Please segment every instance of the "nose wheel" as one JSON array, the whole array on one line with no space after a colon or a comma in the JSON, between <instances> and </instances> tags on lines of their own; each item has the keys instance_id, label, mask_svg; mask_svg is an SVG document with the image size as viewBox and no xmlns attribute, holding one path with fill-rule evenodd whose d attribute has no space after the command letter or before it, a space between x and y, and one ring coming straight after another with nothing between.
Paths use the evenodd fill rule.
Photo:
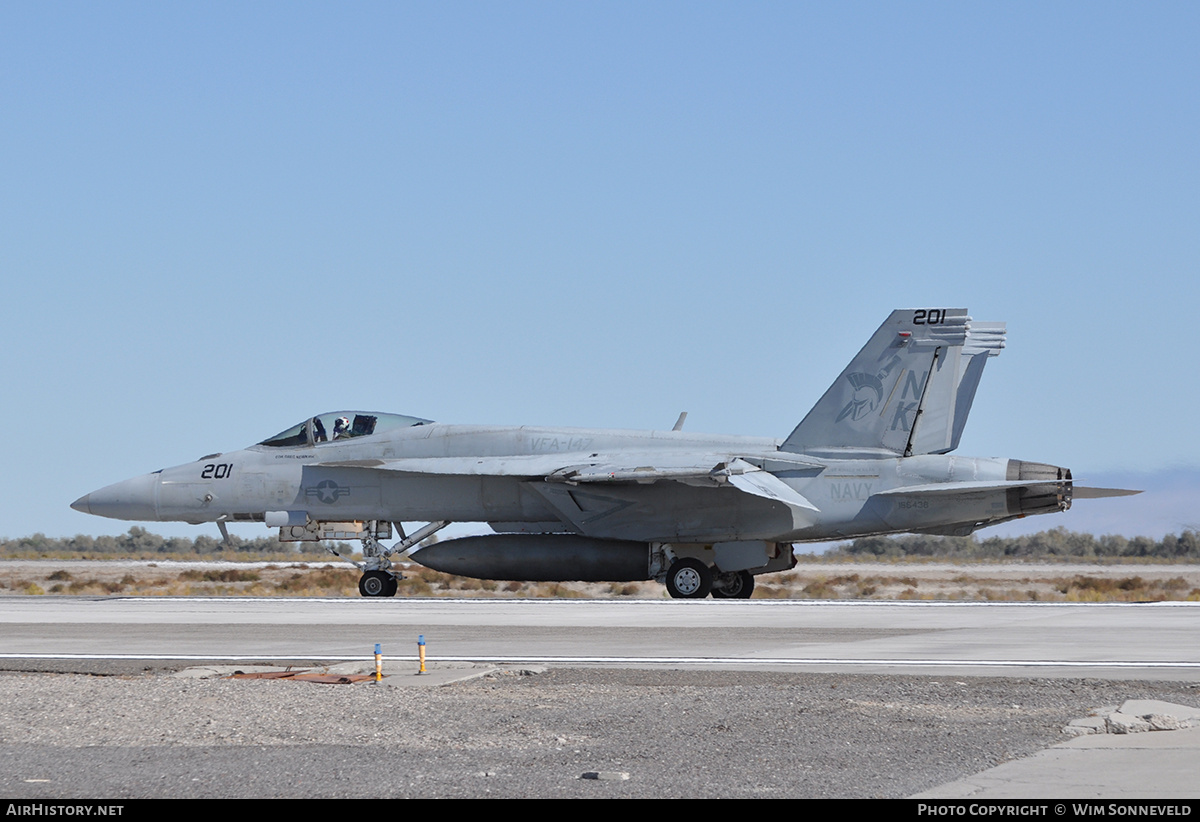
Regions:
<instances>
[{"instance_id":1,"label":"nose wheel","mask_svg":"<svg viewBox=\"0 0 1200 822\"><path fill-rule=\"evenodd\" d=\"M405 577L398 571L392 571L391 555L403 553L434 533L447 526L450 521L439 521L428 524L410 536L405 536L400 523L392 523L371 521L361 537L363 548L363 561L359 563L348 557L342 557L353 563L363 572L358 587L362 597L394 597L398 590L398 580ZM385 532L390 536L392 524L399 529L402 540L390 548L379 542L375 534ZM341 557L334 548L327 546L327 550Z\"/></svg>"},{"instance_id":2,"label":"nose wheel","mask_svg":"<svg viewBox=\"0 0 1200 822\"><path fill-rule=\"evenodd\" d=\"M359 581L359 593L365 597L392 597L396 595L398 588L398 580L387 572L376 570L364 572Z\"/></svg>"}]
</instances>

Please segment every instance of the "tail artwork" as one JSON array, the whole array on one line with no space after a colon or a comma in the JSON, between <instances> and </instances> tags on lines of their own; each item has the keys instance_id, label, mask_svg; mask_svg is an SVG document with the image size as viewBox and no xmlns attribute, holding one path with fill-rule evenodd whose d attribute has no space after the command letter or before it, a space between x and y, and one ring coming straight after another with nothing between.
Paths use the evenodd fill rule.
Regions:
<instances>
[{"instance_id":1,"label":"tail artwork","mask_svg":"<svg viewBox=\"0 0 1200 822\"><path fill-rule=\"evenodd\" d=\"M812 455L882 457L942 454L956 449L987 359L1004 348L1005 327L1004 323L972 323L966 309L906 309L893 311L782 445L781 450Z\"/></svg>"}]
</instances>

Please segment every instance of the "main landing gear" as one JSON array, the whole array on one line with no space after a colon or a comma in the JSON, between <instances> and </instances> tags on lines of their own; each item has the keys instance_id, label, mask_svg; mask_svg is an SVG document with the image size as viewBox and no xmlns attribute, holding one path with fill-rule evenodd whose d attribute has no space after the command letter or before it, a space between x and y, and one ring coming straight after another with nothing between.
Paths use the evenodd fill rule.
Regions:
<instances>
[{"instance_id":1,"label":"main landing gear","mask_svg":"<svg viewBox=\"0 0 1200 822\"><path fill-rule=\"evenodd\" d=\"M669 568L665 580L669 595L673 598L701 599L708 596L712 587L712 571L706 564L696 558L686 557L677 559Z\"/></svg>"},{"instance_id":2,"label":"main landing gear","mask_svg":"<svg viewBox=\"0 0 1200 822\"><path fill-rule=\"evenodd\" d=\"M669 595L673 598L701 599L711 595L715 598L745 599L750 597L754 588L754 577L747 569L735 572L721 572L692 557L684 557L674 561L667 572L665 582Z\"/></svg>"},{"instance_id":3,"label":"main landing gear","mask_svg":"<svg viewBox=\"0 0 1200 822\"><path fill-rule=\"evenodd\" d=\"M747 599L751 597L754 589L754 577L747 569L736 572L714 574L712 593L713 598Z\"/></svg>"}]
</instances>

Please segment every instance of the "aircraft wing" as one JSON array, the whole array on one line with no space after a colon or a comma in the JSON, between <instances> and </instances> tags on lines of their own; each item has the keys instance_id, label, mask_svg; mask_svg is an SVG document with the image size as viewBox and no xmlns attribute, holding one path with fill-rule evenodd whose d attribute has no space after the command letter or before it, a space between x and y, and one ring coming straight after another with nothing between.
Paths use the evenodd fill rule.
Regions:
<instances>
[{"instance_id":1,"label":"aircraft wing","mask_svg":"<svg viewBox=\"0 0 1200 822\"><path fill-rule=\"evenodd\" d=\"M324 466L430 475L502 476L528 479L527 487L548 502L565 524L584 534L617 538L648 533L668 538L727 539L753 533L757 523L763 522L764 533L781 533L811 521L819 508L761 466L727 453L661 452L622 452L607 455L575 453L481 457L439 457L389 460L373 459L320 463ZM775 458L749 458L775 467L812 468L821 467L788 454Z\"/></svg>"},{"instance_id":2,"label":"aircraft wing","mask_svg":"<svg viewBox=\"0 0 1200 822\"><path fill-rule=\"evenodd\" d=\"M437 475L531 477L545 477L570 465L585 462L591 455L585 454L552 453L552 454L495 456L405 458L401 459L363 459L318 463L324 467L365 468L404 473Z\"/></svg>"},{"instance_id":3,"label":"aircraft wing","mask_svg":"<svg viewBox=\"0 0 1200 822\"><path fill-rule=\"evenodd\" d=\"M410 458L400 459L368 459L320 463L327 467L369 468L404 473L442 475L527 477L574 483L605 482L653 482L662 480L709 479L731 458L728 454L667 453L661 452L623 453L613 456L603 456L593 453L557 453L530 455Z\"/></svg>"},{"instance_id":4,"label":"aircraft wing","mask_svg":"<svg viewBox=\"0 0 1200 822\"><path fill-rule=\"evenodd\" d=\"M766 473L761 466L729 453L665 452L660 450L647 452L620 452L614 455L563 453L527 455L344 460L318 463L324 467L364 468L414 474L492 476L543 478L551 482L582 483L636 483L645 484L662 481L689 481L695 483L723 485L733 477L755 472ZM776 456L751 458L754 462L769 464L771 468L823 468L821 464L784 454Z\"/></svg>"},{"instance_id":5,"label":"aircraft wing","mask_svg":"<svg viewBox=\"0 0 1200 822\"><path fill-rule=\"evenodd\" d=\"M673 463L669 460L664 462L660 453L655 464L631 466L636 460L568 468L551 475L548 479L572 483L597 483L632 482L644 484L665 480L694 484L729 485L744 493L781 503L796 511L807 510L815 512L819 510L804 497L772 474L741 458L724 458L714 462L711 458L698 460L693 457Z\"/></svg>"}]
</instances>

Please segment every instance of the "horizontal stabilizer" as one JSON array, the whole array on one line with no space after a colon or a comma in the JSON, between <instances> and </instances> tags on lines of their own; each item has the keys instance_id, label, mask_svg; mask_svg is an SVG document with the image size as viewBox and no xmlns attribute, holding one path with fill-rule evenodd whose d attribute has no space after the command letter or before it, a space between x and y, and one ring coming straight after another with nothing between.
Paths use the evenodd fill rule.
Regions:
<instances>
[{"instance_id":1,"label":"horizontal stabilizer","mask_svg":"<svg viewBox=\"0 0 1200 822\"><path fill-rule=\"evenodd\" d=\"M1129 496L1143 493L1139 490L1085 487L1076 485L1073 488L1073 495L1074 499L1095 499L1112 497Z\"/></svg>"},{"instance_id":2,"label":"horizontal stabilizer","mask_svg":"<svg viewBox=\"0 0 1200 822\"><path fill-rule=\"evenodd\" d=\"M1046 485L1048 481L1044 479L1038 480L980 481L936 483L904 487L879 492L874 496L913 496L944 495L981 492Z\"/></svg>"}]
</instances>

